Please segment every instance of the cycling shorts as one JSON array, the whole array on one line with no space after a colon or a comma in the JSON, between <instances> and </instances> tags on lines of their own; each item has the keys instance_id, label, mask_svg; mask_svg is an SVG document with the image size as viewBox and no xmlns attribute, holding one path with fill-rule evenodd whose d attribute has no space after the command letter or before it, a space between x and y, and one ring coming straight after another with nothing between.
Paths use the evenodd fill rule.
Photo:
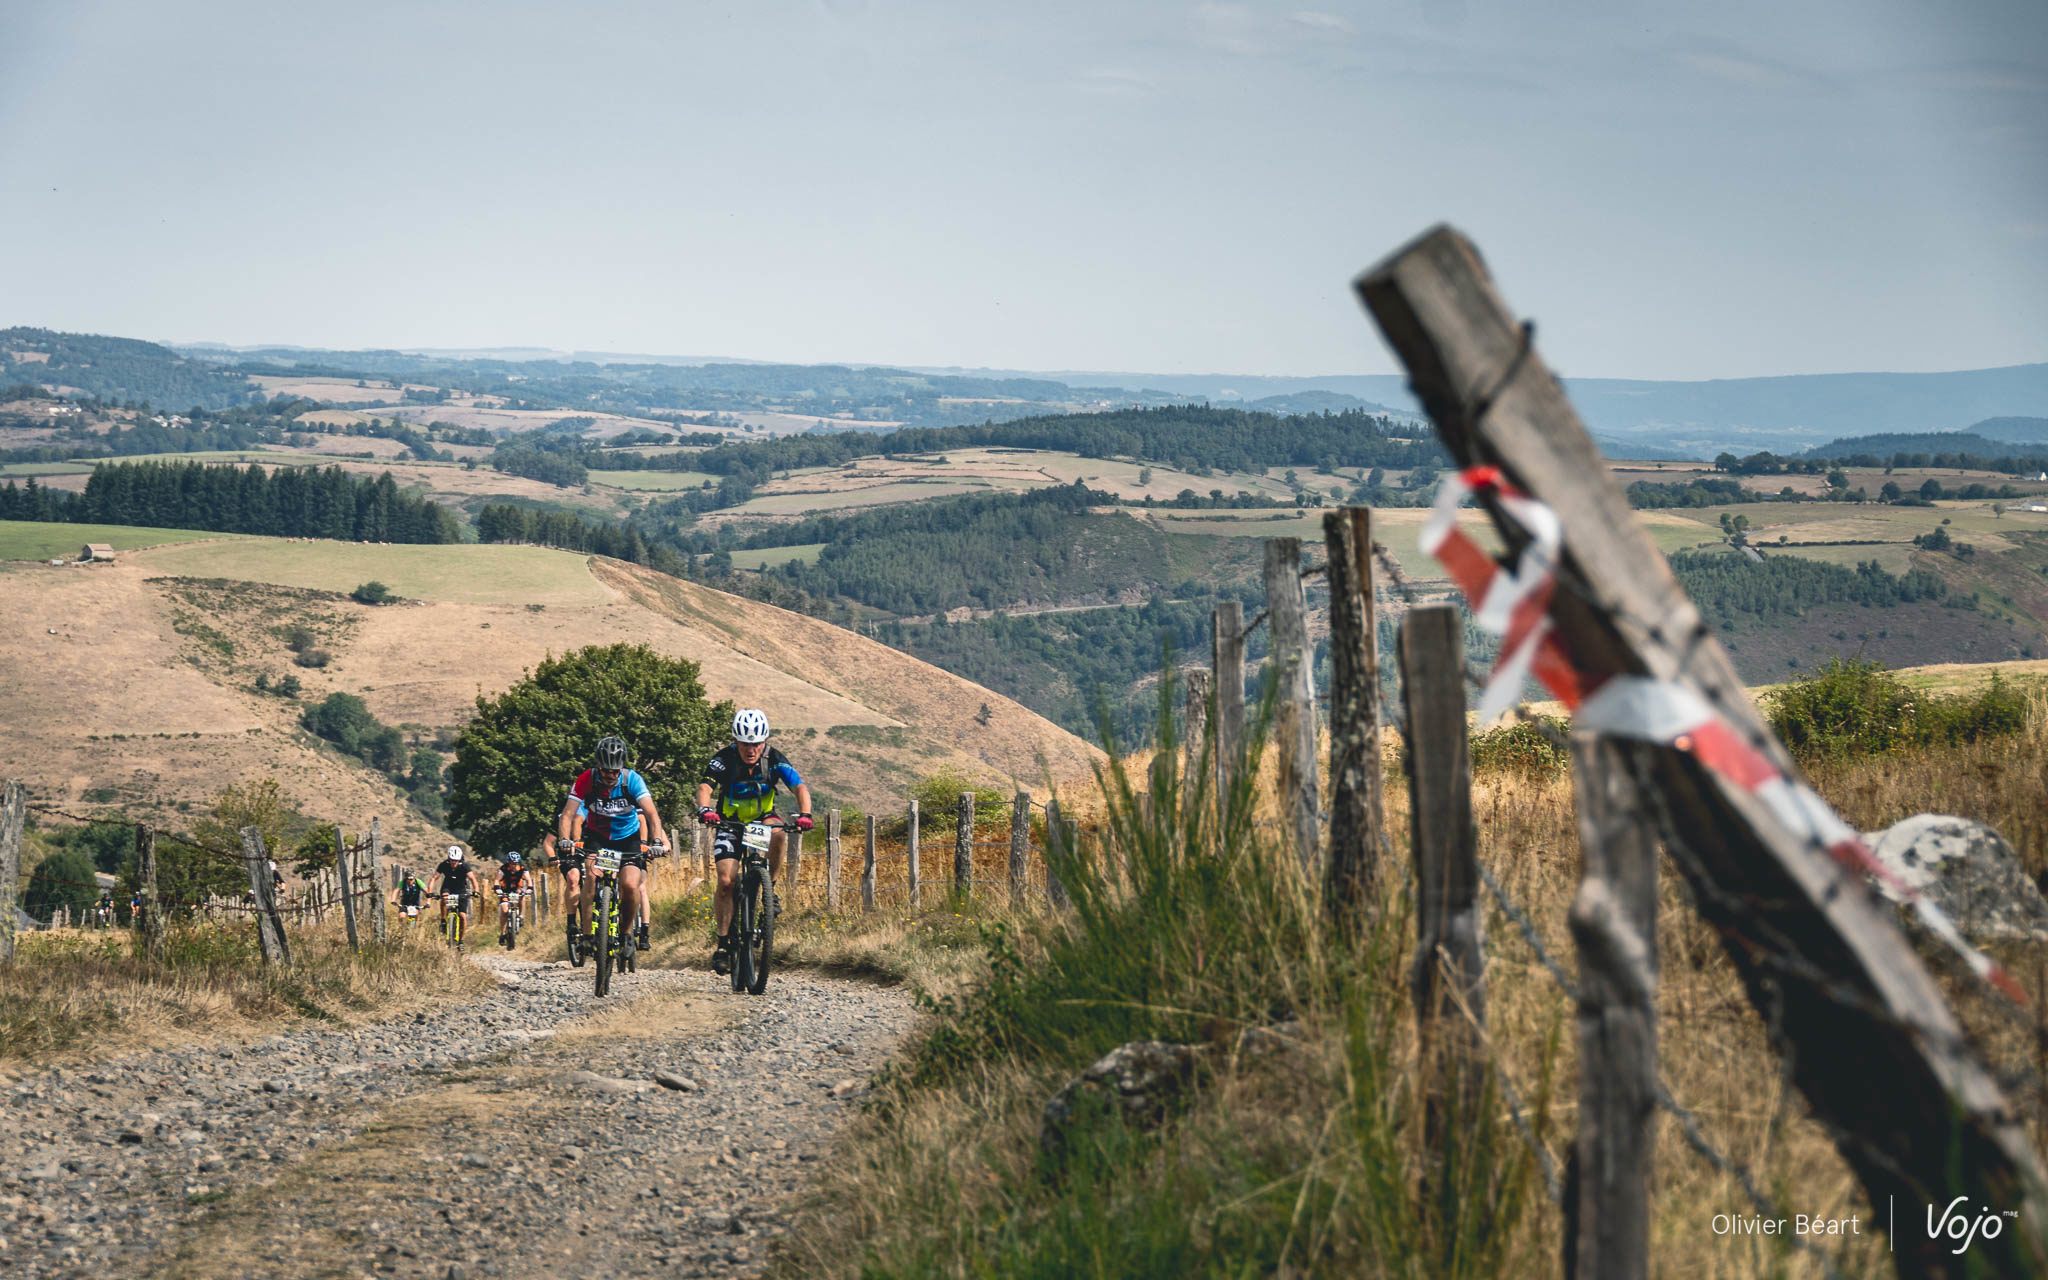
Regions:
<instances>
[{"instance_id":1,"label":"cycling shorts","mask_svg":"<svg viewBox=\"0 0 2048 1280\"><path fill-rule=\"evenodd\" d=\"M713 862L741 859L743 850L740 842L741 830L730 825L721 825L716 831L713 842ZM778 832L782 828L772 828Z\"/></svg>"},{"instance_id":2,"label":"cycling shorts","mask_svg":"<svg viewBox=\"0 0 2048 1280\"><path fill-rule=\"evenodd\" d=\"M588 839L581 846L586 857L593 856L599 847L617 850L626 855L621 862L621 867L632 866L645 871L647 867L647 857L642 847L642 833L637 831L628 836L608 838L604 840Z\"/></svg>"}]
</instances>

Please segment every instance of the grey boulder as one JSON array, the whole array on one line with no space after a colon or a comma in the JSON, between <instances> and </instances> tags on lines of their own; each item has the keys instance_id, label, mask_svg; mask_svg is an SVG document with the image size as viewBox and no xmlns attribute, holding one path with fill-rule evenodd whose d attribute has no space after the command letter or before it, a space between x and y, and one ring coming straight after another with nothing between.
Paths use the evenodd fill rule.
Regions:
<instances>
[{"instance_id":1,"label":"grey boulder","mask_svg":"<svg viewBox=\"0 0 2048 1280\"><path fill-rule=\"evenodd\" d=\"M2013 849L1994 828L1967 818L1922 813L1864 837L1879 861L1906 887L1940 907L1971 942L2048 941L2048 902L2022 867ZM1893 902L1905 902L1898 890L1880 880L1878 889Z\"/></svg>"}]
</instances>

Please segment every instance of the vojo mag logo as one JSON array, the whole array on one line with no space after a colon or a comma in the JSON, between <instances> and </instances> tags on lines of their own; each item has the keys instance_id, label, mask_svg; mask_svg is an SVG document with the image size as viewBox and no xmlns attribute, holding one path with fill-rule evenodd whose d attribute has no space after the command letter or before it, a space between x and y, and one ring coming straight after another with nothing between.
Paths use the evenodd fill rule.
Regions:
<instances>
[{"instance_id":1,"label":"vojo mag logo","mask_svg":"<svg viewBox=\"0 0 2048 1280\"><path fill-rule=\"evenodd\" d=\"M1956 1242L1951 1254L1962 1255L1977 1241L1995 1239L2002 1235L2006 1218L2018 1218L2017 1210L1994 1211L1981 1205L1975 1212L1966 1205L1967 1197L1959 1195L1937 1214L1937 1206L1930 1204L1926 1209L1928 1239Z\"/></svg>"}]
</instances>

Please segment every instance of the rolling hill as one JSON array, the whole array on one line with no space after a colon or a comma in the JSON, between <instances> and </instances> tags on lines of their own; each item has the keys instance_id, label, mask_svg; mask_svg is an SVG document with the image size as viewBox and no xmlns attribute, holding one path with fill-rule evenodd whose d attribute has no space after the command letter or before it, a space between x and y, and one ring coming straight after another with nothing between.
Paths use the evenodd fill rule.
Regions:
<instances>
[{"instance_id":1,"label":"rolling hill","mask_svg":"<svg viewBox=\"0 0 2048 1280\"><path fill-rule=\"evenodd\" d=\"M381 775L324 745L296 725L302 706L337 690L362 695L375 715L424 741L464 723L478 695L500 692L545 654L627 639L700 663L708 694L767 708L785 747L820 792L838 802L893 810L916 779L948 766L1001 789L1084 775L1095 756L1091 747L1012 701L843 629L633 566L529 547L402 547L225 537L127 552L113 565L61 568L19 561L0 564L0 717L9 727L0 769L24 780L36 799L76 808L104 802L181 827L226 783L273 776L306 814L357 829L379 814L396 848L427 847L438 835ZM334 658L325 669L294 668L283 636L293 624L308 627ZM409 603L367 608L341 595L370 576L389 582ZM303 679L302 701L256 692L257 675Z\"/></svg>"}]
</instances>

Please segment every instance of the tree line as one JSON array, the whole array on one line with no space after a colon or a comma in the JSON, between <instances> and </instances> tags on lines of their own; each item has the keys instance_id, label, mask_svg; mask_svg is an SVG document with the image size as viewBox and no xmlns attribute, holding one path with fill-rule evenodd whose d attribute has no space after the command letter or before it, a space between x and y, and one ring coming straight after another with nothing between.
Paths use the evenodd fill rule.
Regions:
<instances>
[{"instance_id":1,"label":"tree line","mask_svg":"<svg viewBox=\"0 0 2048 1280\"><path fill-rule=\"evenodd\" d=\"M1854 569L1791 555L1770 556L1758 564L1742 555L1713 552L1678 552L1668 561L1678 580L1703 614L1729 628L1741 614L1753 620L1801 616L1808 607L1850 603L1878 609L1920 602L1941 602L1949 594L1948 584L1934 572L1917 569L1898 577L1885 571L1875 561L1861 562Z\"/></svg>"},{"instance_id":2,"label":"tree line","mask_svg":"<svg viewBox=\"0 0 2048 1280\"><path fill-rule=\"evenodd\" d=\"M323 469L240 467L175 461L98 464L80 495L41 488L32 477L20 491L10 479L0 490L0 518L195 529L277 536L410 543L451 543L461 541L461 527L453 513L424 496L399 490L389 471L374 479L350 476L335 465Z\"/></svg>"}]
</instances>

